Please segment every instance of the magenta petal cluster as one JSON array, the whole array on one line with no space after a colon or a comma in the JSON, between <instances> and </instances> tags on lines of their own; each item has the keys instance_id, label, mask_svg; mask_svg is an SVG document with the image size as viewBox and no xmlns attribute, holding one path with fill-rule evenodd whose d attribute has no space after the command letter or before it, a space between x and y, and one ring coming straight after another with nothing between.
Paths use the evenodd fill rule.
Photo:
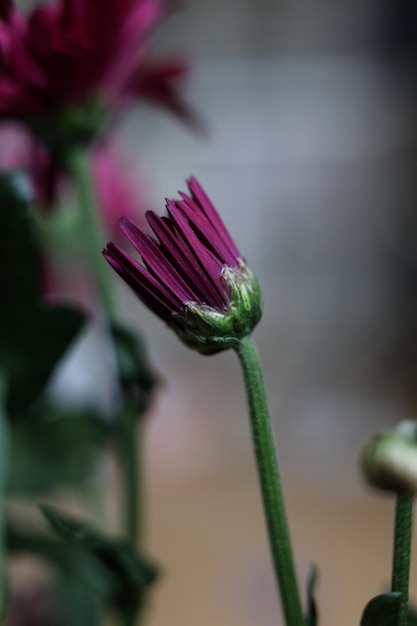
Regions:
<instances>
[{"instance_id":1,"label":"magenta petal cluster","mask_svg":"<svg viewBox=\"0 0 417 626\"><path fill-rule=\"evenodd\" d=\"M37 6L27 17L15 7L13 0L0 0L0 116L28 121L67 106L83 105L98 97L107 106L116 106L140 94L141 74L143 68L143 89L149 97L149 90L163 104L177 112L178 106L183 114L184 108L175 87L166 88L168 78L175 81L175 77L168 77L157 67L154 73L146 58L155 25L168 14L168 10L164 0L57 0Z\"/></svg>"},{"instance_id":2,"label":"magenta petal cluster","mask_svg":"<svg viewBox=\"0 0 417 626\"><path fill-rule=\"evenodd\" d=\"M181 200L167 200L168 216L161 217L152 212L145 214L153 234L148 234L124 217L120 221L121 229L140 255L142 263L130 257L115 244L109 243L103 253L108 262L149 308L173 328L188 345L205 353L213 353L232 346L254 328L261 315L260 293L256 279L248 267L213 205L196 179L192 177L188 181L189 195L180 192Z\"/></svg>"}]
</instances>

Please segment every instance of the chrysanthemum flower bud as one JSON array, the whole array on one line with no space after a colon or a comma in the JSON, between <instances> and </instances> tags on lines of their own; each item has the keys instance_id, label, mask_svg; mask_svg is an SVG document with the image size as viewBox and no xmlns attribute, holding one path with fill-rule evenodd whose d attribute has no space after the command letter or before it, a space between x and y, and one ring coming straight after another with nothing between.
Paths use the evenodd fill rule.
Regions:
<instances>
[{"instance_id":1,"label":"chrysanthemum flower bud","mask_svg":"<svg viewBox=\"0 0 417 626\"><path fill-rule=\"evenodd\" d=\"M261 318L261 296L257 280L246 264L215 209L196 179L192 178L188 182L190 196L181 193L181 200L167 200L168 217L160 217L152 212L147 212L147 220L155 236L151 237L124 217L120 222L121 228L142 258L143 265L131 258L112 242L103 253L108 262L135 292L143 302L170 326L188 346L204 354L210 354L237 346L240 340L251 332Z\"/></svg>"},{"instance_id":2,"label":"chrysanthemum flower bud","mask_svg":"<svg viewBox=\"0 0 417 626\"><path fill-rule=\"evenodd\" d=\"M411 421L403 421L395 429L377 436L363 450L360 461L363 474L369 484L382 490L411 495L417 493L417 422Z\"/></svg>"}]
</instances>

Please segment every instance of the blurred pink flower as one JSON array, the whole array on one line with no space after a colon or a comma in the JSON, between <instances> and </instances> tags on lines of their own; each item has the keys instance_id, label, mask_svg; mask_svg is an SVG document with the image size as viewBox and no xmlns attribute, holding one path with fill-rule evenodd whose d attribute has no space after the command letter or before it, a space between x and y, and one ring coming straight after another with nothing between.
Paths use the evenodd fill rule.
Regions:
<instances>
[{"instance_id":1,"label":"blurred pink flower","mask_svg":"<svg viewBox=\"0 0 417 626\"><path fill-rule=\"evenodd\" d=\"M137 97L146 97L166 106L182 117L188 118L188 111L181 98L176 82L185 76L187 65L181 61L173 73L171 62L152 64L146 58L154 26L167 15L168 9L163 0L62 0L37 6L27 18L15 7L12 0L0 0L0 116L35 124L67 107L99 103L105 108L119 106Z\"/></svg>"},{"instance_id":2,"label":"blurred pink flower","mask_svg":"<svg viewBox=\"0 0 417 626\"><path fill-rule=\"evenodd\" d=\"M20 123L10 123L0 127L0 171L7 171L21 168L30 176L35 203L39 209L46 210L55 203L56 190L58 179L58 170L56 162L50 158L46 148L32 137Z\"/></svg>"},{"instance_id":3,"label":"blurred pink flower","mask_svg":"<svg viewBox=\"0 0 417 626\"><path fill-rule=\"evenodd\" d=\"M63 606L60 606L57 590L50 585L35 583L31 587L25 582L19 589L12 588L8 595L8 606L5 618L4 626L57 626L63 623Z\"/></svg>"},{"instance_id":4,"label":"blurred pink flower","mask_svg":"<svg viewBox=\"0 0 417 626\"><path fill-rule=\"evenodd\" d=\"M92 170L98 205L101 212L103 222L107 236L116 237L117 241L123 241L123 237L118 224L118 219L123 216L144 223L145 207L143 184L135 177L129 167L113 147L103 146L93 153Z\"/></svg>"},{"instance_id":5,"label":"blurred pink flower","mask_svg":"<svg viewBox=\"0 0 417 626\"><path fill-rule=\"evenodd\" d=\"M163 106L169 109L185 122L200 132L205 130L201 119L181 95L181 88L189 72L189 67L185 59L175 58L164 60L157 60L147 61L136 68L127 81L125 89L125 96L145 100L154 104Z\"/></svg>"}]
</instances>

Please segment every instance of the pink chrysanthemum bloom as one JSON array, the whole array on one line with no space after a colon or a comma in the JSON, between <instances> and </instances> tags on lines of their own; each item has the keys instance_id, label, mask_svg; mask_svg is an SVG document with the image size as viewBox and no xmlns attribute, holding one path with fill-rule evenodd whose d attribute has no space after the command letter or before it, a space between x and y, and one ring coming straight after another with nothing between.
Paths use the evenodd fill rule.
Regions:
<instances>
[{"instance_id":1,"label":"pink chrysanthemum bloom","mask_svg":"<svg viewBox=\"0 0 417 626\"><path fill-rule=\"evenodd\" d=\"M27 18L15 7L12 0L0 0L0 117L26 121L48 144L57 140L53 133L59 128L62 135L61 142L75 137L87 141L103 123L109 113L137 97L151 98L171 109L182 117L188 117L188 110L181 98L177 83L186 73L186 64L181 64L174 73L170 62L148 63L147 54L154 27L168 12L163 0L61 0L37 6Z\"/></svg>"},{"instance_id":2,"label":"pink chrysanthemum bloom","mask_svg":"<svg viewBox=\"0 0 417 626\"><path fill-rule=\"evenodd\" d=\"M187 345L205 354L212 354L225 349L237 346L240 340L251 332L261 317L261 298L257 280L247 265L211 202L196 179L192 177L188 182L190 196L180 192L181 200L167 200L168 217L160 217L151 211L145 215L154 235L149 235L125 218L120 219L121 229L141 256L143 264L133 259L113 243L109 243L103 253L108 262L147 306L170 326Z\"/></svg>"}]
</instances>

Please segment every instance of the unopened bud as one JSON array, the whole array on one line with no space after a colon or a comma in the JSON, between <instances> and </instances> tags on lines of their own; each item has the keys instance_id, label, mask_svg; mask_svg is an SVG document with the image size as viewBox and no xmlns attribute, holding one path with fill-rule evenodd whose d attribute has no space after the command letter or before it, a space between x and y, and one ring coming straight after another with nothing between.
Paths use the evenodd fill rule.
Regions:
<instances>
[{"instance_id":1,"label":"unopened bud","mask_svg":"<svg viewBox=\"0 0 417 626\"><path fill-rule=\"evenodd\" d=\"M361 455L360 462L363 475L369 484L379 489L396 493L412 495L417 493L417 423L413 421L403 421L394 430L376 436L364 449Z\"/></svg>"}]
</instances>

